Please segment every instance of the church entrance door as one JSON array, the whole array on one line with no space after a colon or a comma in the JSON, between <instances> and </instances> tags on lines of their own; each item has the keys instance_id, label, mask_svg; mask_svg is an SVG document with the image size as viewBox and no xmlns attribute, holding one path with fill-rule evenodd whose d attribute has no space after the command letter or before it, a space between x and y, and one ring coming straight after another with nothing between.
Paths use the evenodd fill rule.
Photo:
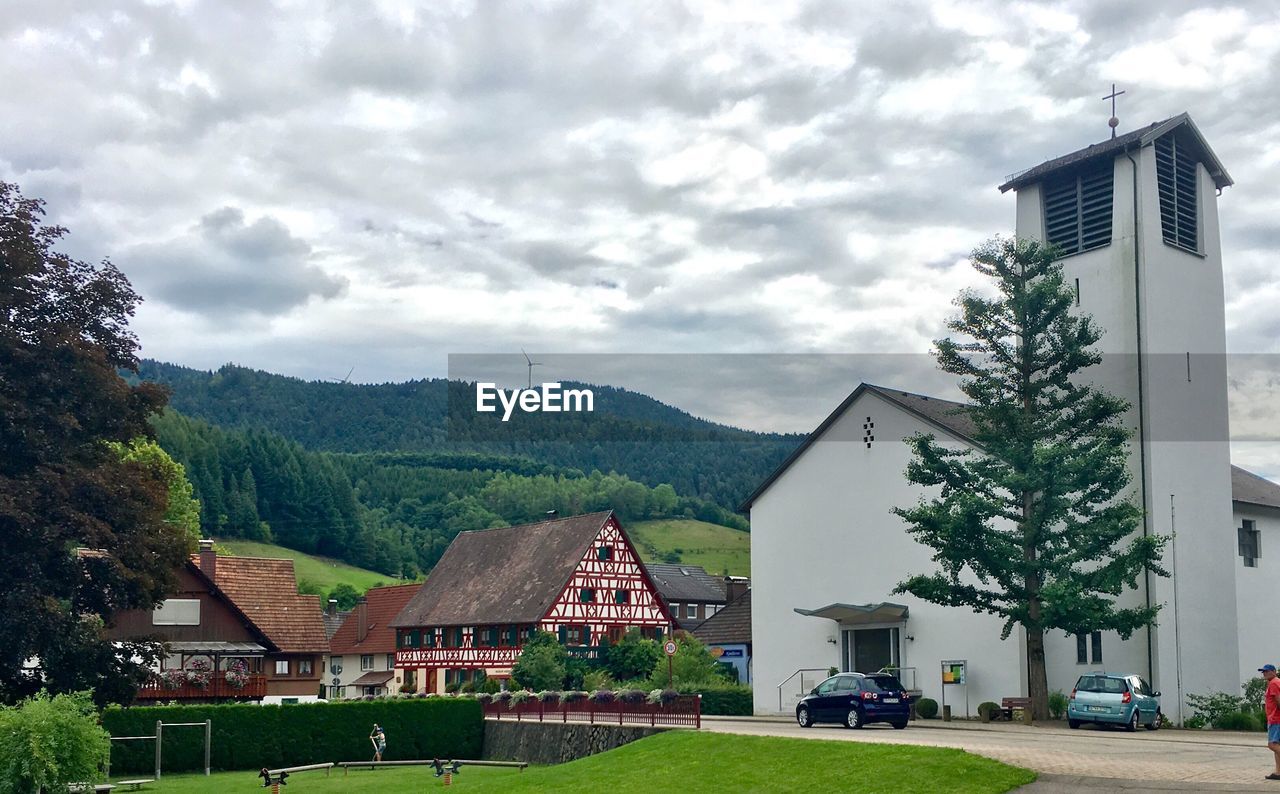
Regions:
<instances>
[{"instance_id":1,"label":"church entrance door","mask_svg":"<svg viewBox=\"0 0 1280 794\"><path fill-rule=\"evenodd\" d=\"M869 673L878 671L886 667L895 667L900 665L899 644L900 629L893 628L842 629L842 661L843 671Z\"/></svg>"}]
</instances>

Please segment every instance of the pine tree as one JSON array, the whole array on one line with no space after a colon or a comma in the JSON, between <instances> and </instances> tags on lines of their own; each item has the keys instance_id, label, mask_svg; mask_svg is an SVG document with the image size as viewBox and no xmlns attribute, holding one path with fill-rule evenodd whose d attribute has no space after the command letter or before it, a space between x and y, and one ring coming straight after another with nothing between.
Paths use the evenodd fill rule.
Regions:
<instances>
[{"instance_id":1,"label":"pine tree","mask_svg":"<svg viewBox=\"0 0 1280 794\"><path fill-rule=\"evenodd\" d=\"M1055 250L1035 242L994 239L973 252L973 266L992 281L999 294L991 299L966 290L956 301L960 313L947 327L968 341L937 340L935 355L941 370L960 377L960 387L973 404L968 410L980 449L953 450L922 434L909 439L915 455L906 472L911 483L940 488L940 496L896 511L916 539L934 549L941 571L907 578L896 590L942 605L966 608L1003 617L1005 640L1016 623L1025 629L1032 714L1040 720L1049 716L1044 640L1046 631L1084 632L1113 629L1124 638L1154 622L1159 606L1120 607L1116 598L1147 574L1168 575L1159 564L1164 538L1141 533L1142 514L1127 495L1129 431L1121 422L1128 403L1088 384L1085 369L1102 361L1092 348L1102 333L1089 317L1072 314L1073 293L1066 286Z\"/></svg>"}]
</instances>

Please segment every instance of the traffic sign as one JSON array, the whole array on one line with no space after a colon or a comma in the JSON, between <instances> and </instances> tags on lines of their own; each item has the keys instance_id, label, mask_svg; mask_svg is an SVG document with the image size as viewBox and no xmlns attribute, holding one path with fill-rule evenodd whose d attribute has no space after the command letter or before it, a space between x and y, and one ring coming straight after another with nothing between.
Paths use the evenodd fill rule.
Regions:
<instances>
[{"instance_id":1,"label":"traffic sign","mask_svg":"<svg viewBox=\"0 0 1280 794\"><path fill-rule=\"evenodd\" d=\"M667 640L664 645L664 652L669 656L674 656L677 651L677 646L676 642L672 640Z\"/></svg>"}]
</instances>

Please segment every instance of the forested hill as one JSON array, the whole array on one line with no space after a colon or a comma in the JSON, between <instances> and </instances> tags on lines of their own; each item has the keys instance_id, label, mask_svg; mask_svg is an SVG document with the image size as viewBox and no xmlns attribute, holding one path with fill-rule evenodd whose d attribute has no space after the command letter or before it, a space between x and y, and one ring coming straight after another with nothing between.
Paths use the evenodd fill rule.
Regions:
<instances>
[{"instance_id":1,"label":"forested hill","mask_svg":"<svg viewBox=\"0 0 1280 794\"><path fill-rule=\"evenodd\" d=\"M496 417L467 410L449 412L451 388L455 406L475 404L470 384L437 379L370 385L307 381L231 365L209 372L148 360L141 363L141 378L165 384L173 390L170 405L180 413L229 429L270 431L314 451L448 454L468 452L518 457L565 470L616 472L651 487L670 483L681 497L696 497L733 510L800 442L800 436L750 432L705 421L639 393L597 385L594 414L540 414L535 423L515 421L497 427Z\"/></svg>"}]
</instances>

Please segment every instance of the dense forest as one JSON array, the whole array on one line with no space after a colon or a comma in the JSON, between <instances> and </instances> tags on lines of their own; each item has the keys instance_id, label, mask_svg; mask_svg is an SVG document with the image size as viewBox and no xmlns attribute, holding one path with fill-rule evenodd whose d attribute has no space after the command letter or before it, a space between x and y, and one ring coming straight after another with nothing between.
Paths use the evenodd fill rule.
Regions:
<instances>
[{"instance_id":1,"label":"dense forest","mask_svg":"<svg viewBox=\"0 0 1280 794\"><path fill-rule=\"evenodd\" d=\"M144 360L139 376L167 385L172 391L171 408L225 429L275 433L312 451L359 453L476 453L492 459L520 458L565 473L616 472L646 486L670 485L678 494L733 509L800 443L800 436L749 432L700 419L641 394L606 386L591 386L596 395L594 413L524 416L502 424L496 415L475 413L472 384L438 379L374 385L311 382L231 365L210 372ZM526 469L517 474L545 473Z\"/></svg>"},{"instance_id":2,"label":"dense forest","mask_svg":"<svg viewBox=\"0 0 1280 794\"><path fill-rule=\"evenodd\" d=\"M205 536L270 541L309 553L321 554L393 575L413 576L432 567L458 532L537 520L553 509L564 515L614 508L624 521L685 515L746 530L745 519L703 498L681 496L669 483L651 487L621 474L556 467L527 458L475 453L373 453L347 454L310 450L271 431L223 429L169 410L153 422L159 444L184 466L202 506L201 527Z\"/></svg>"}]
</instances>

